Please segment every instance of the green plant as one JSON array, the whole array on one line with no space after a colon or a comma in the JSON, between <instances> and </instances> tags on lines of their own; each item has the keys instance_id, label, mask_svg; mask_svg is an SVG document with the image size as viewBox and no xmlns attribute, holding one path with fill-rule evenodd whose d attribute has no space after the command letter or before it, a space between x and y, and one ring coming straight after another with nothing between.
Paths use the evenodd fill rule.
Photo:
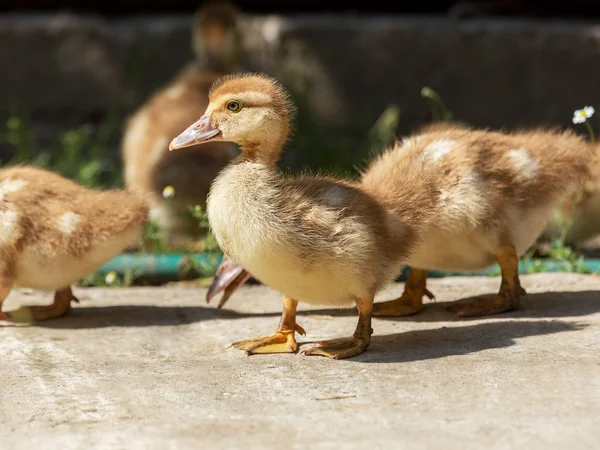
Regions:
<instances>
[{"instance_id":1,"label":"green plant","mask_svg":"<svg viewBox=\"0 0 600 450\"><path fill-rule=\"evenodd\" d=\"M421 95L429 104L434 122L443 121L450 121L453 117L453 113L447 108L440 95L430 87L423 87L421 91Z\"/></svg>"},{"instance_id":2,"label":"green plant","mask_svg":"<svg viewBox=\"0 0 600 450\"><path fill-rule=\"evenodd\" d=\"M163 253L169 250L168 245L163 233L162 233L158 224L152 221L148 221L145 226L141 240L141 248L144 252L157 253Z\"/></svg>"},{"instance_id":3,"label":"green plant","mask_svg":"<svg viewBox=\"0 0 600 450\"><path fill-rule=\"evenodd\" d=\"M584 264L584 257L580 255L571 247L565 244L564 238L559 238L552 241L549 255L551 258L561 262L565 272L589 273Z\"/></svg>"},{"instance_id":4,"label":"green plant","mask_svg":"<svg viewBox=\"0 0 600 450\"><path fill-rule=\"evenodd\" d=\"M393 144L396 137L395 133L399 124L401 113L399 108L395 105L389 105L382 113L369 130L367 134L367 146L371 155L371 156L380 152L384 149L388 148Z\"/></svg>"},{"instance_id":5,"label":"green plant","mask_svg":"<svg viewBox=\"0 0 600 450\"><path fill-rule=\"evenodd\" d=\"M120 114L114 109L99 125L85 124L77 128L61 133L54 144L47 148L41 145L30 123L24 117L12 117L7 120L4 132L0 133L0 142L8 144L13 148L13 158L6 163L10 165L21 164L30 164L56 171L66 177L74 180L87 187L115 187L121 184L120 164L116 163L115 152L111 144L117 138L120 127Z\"/></svg>"},{"instance_id":6,"label":"green plant","mask_svg":"<svg viewBox=\"0 0 600 450\"><path fill-rule=\"evenodd\" d=\"M203 231L204 235L204 249L209 252L214 251L218 251L219 247L215 237L211 230L206 211L199 205L194 206L189 208L191 216L197 221L199 228Z\"/></svg>"}]
</instances>

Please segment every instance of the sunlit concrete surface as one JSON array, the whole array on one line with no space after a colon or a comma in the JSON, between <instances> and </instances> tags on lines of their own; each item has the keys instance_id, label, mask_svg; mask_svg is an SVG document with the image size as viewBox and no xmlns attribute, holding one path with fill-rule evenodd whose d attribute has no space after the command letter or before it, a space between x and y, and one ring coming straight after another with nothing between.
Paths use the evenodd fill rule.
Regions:
<instances>
[{"instance_id":1,"label":"sunlit concrete surface","mask_svg":"<svg viewBox=\"0 0 600 450\"><path fill-rule=\"evenodd\" d=\"M31 327L0 323L0 449L182 449L235 448L320 449L337 448L415 448L460 449L468 448L593 449L600 443L600 294L600 277L569 274L540 274L523 277L523 285L529 292L518 312L474 320L458 320L441 308L444 302L497 290L498 278L459 278L432 280L429 286L439 299L418 316L401 319L375 319L372 347L364 354L344 362L299 355L265 355L248 357L227 345L236 340L274 332L280 311L279 296L266 287L246 286L221 311L204 302L205 290L186 287L115 289L77 289L81 301L66 318ZM297 321L309 333L298 340L305 346L312 340L349 336L357 321L352 311L304 307ZM19 302L50 301L50 296L18 290L7 301L9 309ZM401 294L401 284L380 295L388 299Z\"/></svg>"}]
</instances>

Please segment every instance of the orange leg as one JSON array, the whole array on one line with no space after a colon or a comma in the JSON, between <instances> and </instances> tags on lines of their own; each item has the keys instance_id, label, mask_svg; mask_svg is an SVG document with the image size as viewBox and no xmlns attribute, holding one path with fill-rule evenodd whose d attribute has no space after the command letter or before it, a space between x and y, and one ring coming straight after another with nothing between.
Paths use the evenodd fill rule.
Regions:
<instances>
[{"instance_id":1,"label":"orange leg","mask_svg":"<svg viewBox=\"0 0 600 450\"><path fill-rule=\"evenodd\" d=\"M258 354L283 353L297 353L297 344L295 338L295 332L305 335L305 330L296 323L296 310L298 301L288 297L283 298L284 308L278 329L272 335L237 342L232 344L235 348L245 351L247 355Z\"/></svg>"},{"instance_id":2,"label":"orange leg","mask_svg":"<svg viewBox=\"0 0 600 450\"><path fill-rule=\"evenodd\" d=\"M74 296L70 287L68 287L63 289L56 291L54 296L54 300L51 305L39 306L24 306L10 313L10 318L15 321L23 322L42 321L58 318L64 316L69 312L71 305L71 301L79 302L79 300Z\"/></svg>"},{"instance_id":3,"label":"orange leg","mask_svg":"<svg viewBox=\"0 0 600 450\"><path fill-rule=\"evenodd\" d=\"M518 275L518 257L515 248L511 245L500 249L496 256L499 265L501 269L502 280L500 290L497 296L490 298L480 298L464 303L457 303L446 308L450 311L455 313L460 317L474 317L495 314L515 310L520 306L520 296L526 294L525 290L521 287Z\"/></svg>"},{"instance_id":4,"label":"orange leg","mask_svg":"<svg viewBox=\"0 0 600 450\"><path fill-rule=\"evenodd\" d=\"M425 270L411 268L405 287L403 294L398 299L386 302L376 303L373 306L373 316L406 316L415 314L424 308L422 298L426 296L431 299L435 298L433 294L426 288L427 271Z\"/></svg>"},{"instance_id":5,"label":"orange leg","mask_svg":"<svg viewBox=\"0 0 600 450\"><path fill-rule=\"evenodd\" d=\"M358 323L354 335L350 338L345 338L328 341L321 341L316 343L315 346L303 351L304 354L311 355L325 356L334 359L342 359L352 357L361 354L369 347L372 333L371 322L373 303L373 297L369 299L357 299L356 302L359 315Z\"/></svg>"}]
</instances>

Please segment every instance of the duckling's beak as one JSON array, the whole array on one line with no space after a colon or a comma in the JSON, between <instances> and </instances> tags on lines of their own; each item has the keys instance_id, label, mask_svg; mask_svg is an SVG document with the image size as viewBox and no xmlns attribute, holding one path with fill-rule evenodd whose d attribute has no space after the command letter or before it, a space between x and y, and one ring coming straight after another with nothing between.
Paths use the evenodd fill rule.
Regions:
<instances>
[{"instance_id":1,"label":"duckling's beak","mask_svg":"<svg viewBox=\"0 0 600 450\"><path fill-rule=\"evenodd\" d=\"M207 142L217 140L221 131L212 124L210 113L203 116L179 135L172 140L169 146L171 151Z\"/></svg>"},{"instance_id":2,"label":"duckling's beak","mask_svg":"<svg viewBox=\"0 0 600 450\"><path fill-rule=\"evenodd\" d=\"M225 291L217 307L219 310L225 304L232 294L250 278L250 274L241 266L234 262L228 257L224 255L220 266L217 271L213 282L209 288L206 297L207 303L220 292Z\"/></svg>"}]
</instances>

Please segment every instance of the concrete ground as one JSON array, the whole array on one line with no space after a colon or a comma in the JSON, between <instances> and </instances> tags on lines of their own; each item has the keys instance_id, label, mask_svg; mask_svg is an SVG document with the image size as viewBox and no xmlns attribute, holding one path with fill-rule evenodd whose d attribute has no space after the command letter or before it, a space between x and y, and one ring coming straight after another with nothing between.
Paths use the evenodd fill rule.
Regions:
<instances>
[{"instance_id":1,"label":"concrete ground","mask_svg":"<svg viewBox=\"0 0 600 450\"><path fill-rule=\"evenodd\" d=\"M34 326L0 325L0 449L95 449L304 448L427 448L460 449L468 448L597 449L600 441L600 295L600 277L571 274L539 274L523 277L523 285L529 292L520 311L477 320L458 320L443 310L441 302L494 291L498 286L498 278L455 278L430 281L430 287L439 301L415 317L391 320L374 319L374 337L370 350L354 359L339 361L296 355L264 355L249 357L227 345L234 340L271 333L277 325L280 308L279 296L265 287L249 286L234 296L222 311L204 303L204 290L186 287L76 290L82 301L66 318ZM298 321L309 333L300 342L351 335L357 320L351 311L304 307ZM41 302L39 294L25 291L13 293L7 302ZM402 292L399 284L380 296L387 299Z\"/></svg>"}]
</instances>

